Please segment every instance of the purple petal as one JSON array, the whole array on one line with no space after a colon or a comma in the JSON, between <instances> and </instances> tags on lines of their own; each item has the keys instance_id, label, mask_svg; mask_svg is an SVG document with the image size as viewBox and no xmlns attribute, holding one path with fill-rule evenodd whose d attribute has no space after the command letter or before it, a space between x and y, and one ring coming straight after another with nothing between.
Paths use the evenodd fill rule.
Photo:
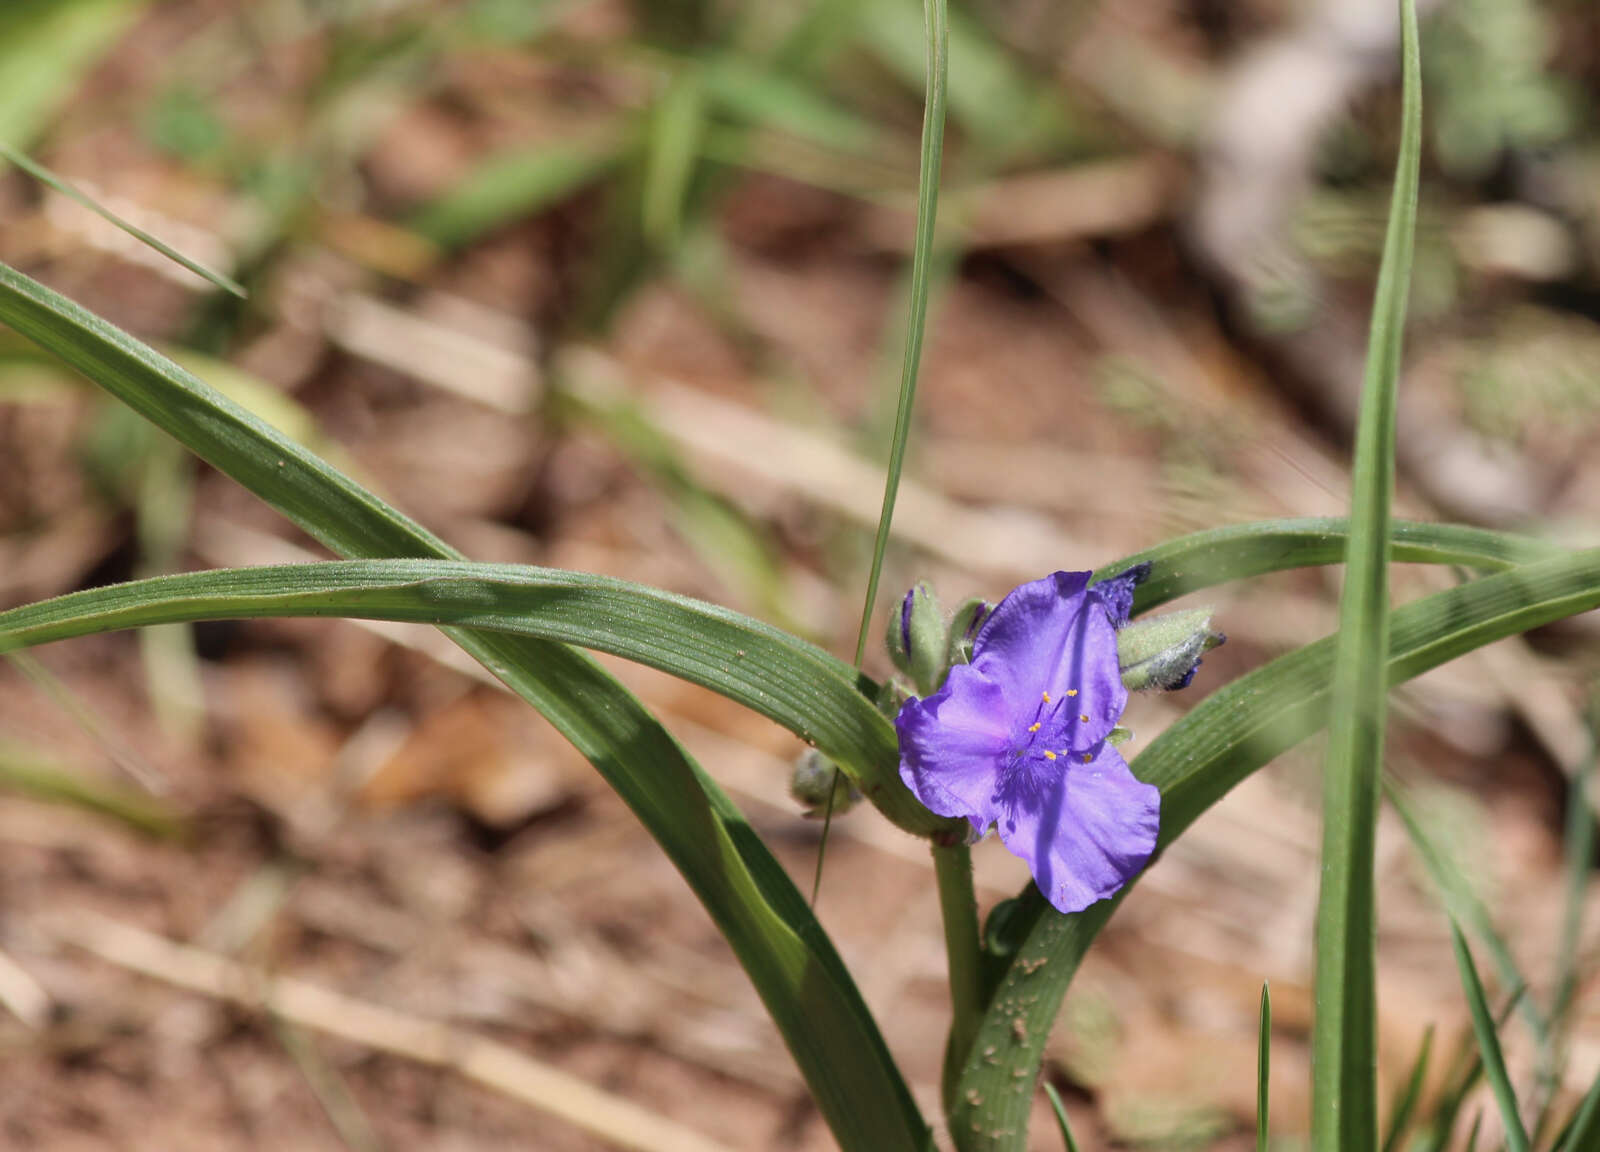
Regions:
<instances>
[{"instance_id":1,"label":"purple petal","mask_svg":"<svg viewBox=\"0 0 1600 1152\"><path fill-rule=\"evenodd\" d=\"M1060 572L1014 589L989 617L975 640L972 666L1003 687L1010 712L1026 725L1047 693L1062 720L1061 733L1067 748L1086 749L1104 740L1121 716L1127 699L1118 664L1115 628L1098 598L1085 593L1090 573Z\"/></svg>"},{"instance_id":2,"label":"purple petal","mask_svg":"<svg viewBox=\"0 0 1600 1152\"><path fill-rule=\"evenodd\" d=\"M985 831L998 814L995 796L1001 759L1008 751L1011 722L1002 687L968 665L953 666L943 688L926 699L912 699L903 706L895 721L900 743L902 779L924 805L941 816L968 818L977 832Z\"/></svg>"},{"instance_id":3,"label":"purple petal","mask_svg":"<svg viewBox=\"0 0 1600 1152\"><path fill-rule=\"evenodd\" d=\"M1160 790L1135 778L1119 753L1108 745L1099 746L1088 764L1077 758L1062 770L1051 764L1049 772L1031 768L1017 771L1004 782L1001 803L1005 810L997 824L1005 846L1027 863L1036 883L1051 904L1063 913L1077 912L1115 893L1145 866L1154 849L1159 828Z\"/></svg>"},{"instance_id":4,"label":"purple petal","mask_svg":"<svg viewBox=\"0 0 1600 1152\"><path fill-rule=\"evenodd\" d=\"M1133 566L1114 576L1095 584L1090 595L1097 595L1105 607L1114 627L1120 628L1128 623L1131 613L1135 588L1147 578L1153 566L1148 561Z\"/></svg>"}]
</instances>

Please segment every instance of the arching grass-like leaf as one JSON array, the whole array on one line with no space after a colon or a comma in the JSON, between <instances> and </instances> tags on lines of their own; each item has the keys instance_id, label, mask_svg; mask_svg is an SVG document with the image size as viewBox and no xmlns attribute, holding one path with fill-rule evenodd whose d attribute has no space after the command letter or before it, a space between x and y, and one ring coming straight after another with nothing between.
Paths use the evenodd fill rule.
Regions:
<instances>
[{"instance_id":1,"label":"arching grass-like leaf","mask_svg":"<svg viewBox=\"0 0 1600 1152\"><path fill-rule=\"evenodd\" d=\"M849 769L892 819L913 832L932 832L940 821L886 786L899 763L893 729L870 701L877 689L846 663L801 639L719 606L602 576L540 568L443 560L374 560L291 565L181 574L84 591L0 613L0 627L14 645L32 645L100 631L186 621L296 615L368 617L491 629L569 643L635 660L710 688L782 724ZM1112 572L1149 557L1155 566L1139 592L1142 610L1231 576L1334 561L1340 554L1345 521L1292 519L1188 536L1108 566ZM1548 549L1532 540L1479 530L1401 522L1395 528L1396 554L1415 561L1497 567L1509 557L1545 555Z\"/></svg>"}]
</instances>

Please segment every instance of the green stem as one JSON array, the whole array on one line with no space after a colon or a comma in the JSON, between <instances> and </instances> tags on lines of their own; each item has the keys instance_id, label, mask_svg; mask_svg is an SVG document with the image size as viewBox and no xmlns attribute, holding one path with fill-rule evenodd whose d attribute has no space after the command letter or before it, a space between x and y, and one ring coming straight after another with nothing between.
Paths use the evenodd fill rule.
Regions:
<instances>
[{"instance_id":1,"label":"green stem","mask_svg":"<svg viewBox=\"0 0 1600 1152\"><path fill-rule=\"evenodd\" d=\"M952 1022L945 1058L942 1082L946 1111L951 1107L949 1097L970 1052L983 1012L980 978L980 943L978 913L973 883L970 849L966 843L942 844L935 840L932 850L945 937L952 1006Z\"/></svg>"}]
</instances>

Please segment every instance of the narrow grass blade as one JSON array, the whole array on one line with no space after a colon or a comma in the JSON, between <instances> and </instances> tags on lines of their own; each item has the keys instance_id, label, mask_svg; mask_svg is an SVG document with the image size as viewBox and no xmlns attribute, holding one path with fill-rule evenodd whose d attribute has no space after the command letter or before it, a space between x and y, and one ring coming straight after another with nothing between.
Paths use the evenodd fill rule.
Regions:
<instances>
[{"instance_id":1,"label":"narrow grass blade","mask_svg":"<svg viewBox=\"0 0 1600 1152\"><path fill-rule=\"evenodd\" d=\"M1044 1086L1045 1092L1051 1106L1066 1152L1078 1152L1078 1145L1072 1133L1066 1110L1058 1092L1052 1084L1046 1082Z\"/></svg>"},{"instance_id":2,"label":"narrow grass blade","mask_svg":"<svg viewBox=\"0 0 1600 1152\"><path fill-rule=\"evenodd\" d=\"M1412 843L1440 894L1452 921L1465 924L1489 952L1501 981L1506 988L1526 988L1528 984L1506 942L1495 927L1487 908L1472 890L1462 873L1428 834L1405 789L1387 776L1384 781L1385 792L1406 829ZM1550 1030L1546 1017L1531 997L1525 996L1519 999L1519 1009L1539 1050L1546 1053L1550 1043Z\"/></svg>"},{"instance_id":3,"label":"narrow grass blade","mask_svg":"<svg viewBox=\"0 0 1600 1152\"><path fill-rule=\"evenodd\" d=\"M1560 1147L1563 1152L1586 1152L1600 1146L1600 1074L1597 1074L1579 1107Z\"/></svg>"},{"instance_id":4,"label":"narrow grass blade","mask_svg":"<svg viewBox=\"0 0 1600 1152\"><path fill-rule=\"evenodd\" d=\"M1269 1141L1271 1013L1271 1006L1269 986L1264 981L1260 999L1260 1011L1258 1029L1258 1063L1256 1152L1267 1152Z\"/></svg>"},{"instance_id":5,"label":"narrow grass blade","mask_svg":"<svg viewBox=\"0 0 1600 1152\"><path fill-rule=\"evenodd\" d=\"M1247 775L1325 724L1335 639L1330 637L1277 659L1218 690L1165 731L1131 762L1135 774L1162 790L1162 823L1158 849L1178 838L1195 819ZM1090 944L1129 890L1069 917L1053 913L1031 884L1022 891L1015 916L1018 934L1024 937L994 992L973 1048L983 1059L969 1059L961 1077L951 1128L956 1134L977 1128L980 1135L961 1146L1017 1152L1026 1147L1027 1101L1009 1086L1038 1072L1046 1036L1068 985ZM1600 549L1591 549L1493 575L1404 605L1394 613L1386 680L1392 686L1480 646L1600 606Z\"/></svg>"},{"instance_id":6,"label":"narrow grass blade","mask_svg":"<svg viewBox=\"0 0 1600 1152\"><path fill-rule=\"evenodd\" d=\"M873 613L908 440L925 329L943 148L948 31L946 0L925 0L927 47L924 114L919 166L918 205L912 261L912 279L898 405L890 452L885 489L853 663L860 667L873 622Z\"/></svg>"},{"instance_id":7,"label":"narrow grass blade","mask_svg":"<svg viewBox=\"0 0 1600 1152\"><path fill-rule=\"evenodd\" d=\"M526 636L451 628L447 634L538 710L587 758L636 813L695 892L744 967L787 1043L834 1134L846 1152L927 1152L932 1137L849 974L794 884L723 793L635 698L585 654L561 644ZM454 558L447 546L355 483L142 344L9 268L0 266L0 320L50 350L179 440L192 451L251 489L335 551L356 556L415 555Z\"/></svg>"},{"instance_id":8,"label":"narrow grass blade","mask_svg":"<svg viewBox=\"0 0 1600 1152\"><path fill-rule=\"evenodd\" d=\"M1452 921L1452 942L1485 1072L1497 1101L1506 1133L1507 1152L1530 1152L1530 1144L1520 1115L1516 1098L1504 1061L1495 1026L1477 970L1459 927Z\"/></svg>"},{"instance_id":9,"label":"narrow grass blade","mask_svg":"<svg viewBox=\"0 0 1600 1152\"><path fill-rule=\"evenodd\" d=\"M1417 1055L1413 1062L1401 1095L1392 1112L1387 1131L1380 1152L1399 1152L1401 1143L1421 1095L1431 1057L1434 1029L1431 1023L1426 1030Z\"/></svg>"},{"instance_id":10,"label":"narrow grass blade","mask_svg":"<svg viewBox=\"0 0 1600 1152\"><path fill-rule=\"evenodd\" d=\"M1312 1145L1319 1152L1371 1147L1377 1142L1375 840L1388 688L1383 675L1389 640L1388 541L1394 473L1395 411L1416 218L1421 147L1420 65L1414 0L1402 0L1403 106L1401 144L1384 253L1375 296L1353 472L1351 529L1333 679L1324 789L1321 886L1316 925L1315 1016L1313 1030Z\"/></svg>"},{"instance_id":11,"label":"narrow grass blade","mask_svg":"<svg viewBox=\"0 0 1600 1152\"><path fill-rule=\"evenodd\" d=\"M227 275L209 268L184 255L151 234L112 212L48 169L6 144L0 142L0 156L56 191L98 215L141 242L216 286L240 298L248 296L244 287Z\"/></svg>"},{"instance_id":12,"label":"narrow grass blade","mask_svg":"<svg viewBox=\"0 0 1600 1152\"><path fill-rule=\"evenodd\" d=\"M1481 1132L1482 1114L1481 1110L1473 1116L1475 1117L1466 1142L1464 1152L1475 1152Z\"/></svg>"}]
</instances>

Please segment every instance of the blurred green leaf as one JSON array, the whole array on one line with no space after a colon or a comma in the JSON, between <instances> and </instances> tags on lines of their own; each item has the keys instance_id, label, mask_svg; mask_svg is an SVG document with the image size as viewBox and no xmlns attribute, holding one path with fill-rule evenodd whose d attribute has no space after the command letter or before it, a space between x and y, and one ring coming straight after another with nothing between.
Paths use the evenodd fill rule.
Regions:
<instances>
[{"instance_id":1,"label":"blurred green leaf","mask_svg":"<svg viewBox=\"0 0 1600 1152\"><path fill-rule=\"evenodd\" d=\"M1421 1095L1431 1057L1434 1029L1430 1023L1425 1032L1419 1050L1412 1064L1402 1093L1391 1112L1388 1128L1380 1152L1399 1152L1401 1143Z\"/></svg>"},{"instance_id":2,"label":"blurred green leaf","mask_svg":"<svg viewBox=\"0 0 1600 1152\"><path fill-rule=\"evenodd\" d=\"M0 744L0 789L21 793L42 801L73 807L110 817L146 835L162 839L178 838L187 830L182 817L169 807L145 794L93 780L28 750Z\"/></svg>"},{"instance_id":3,"label":"blurred green leaf","mask_svg":"<svg viewBox=\"0 0 1600 1152\"><path fill-rule=\"evenodd\" d=\"M1441 895L1448 914L1454 923L1464 923L1490 952L1501 981L1507 988L1526 988L1528 984L1506 942L1495 927L1487 908L1474 891L1462 869L1428 833L1409 793L1393 779L1385 777L1384 788L1417 853ZM1542 1055L1550 1044L1549 1026L1544 1014L1530 996L1519 998L1519 1007Z\"/></svg>"},{"instance_id":4,"label":"blurred green leaf","mask_svg":"<svg viewBox=\"0 0 1600 1152\"><path fill-rule=\"evenodd\" d=\"M951 115L981 148L990 156L1007 157L1031 148L1061 124L1061 106L1056 92L1031 74L977 22L958 9L948 13L949 67L949 101ZM857 17L859 35L907 85L924 84L928 62L924 57L920 6L913 0L861 0Z\"/></svg>"},{"instance_id":5,"label":"blurred green leaf","mask_svg":"<svg viewBox=\"0 0 1600 1152\"><path fill-rule=\"evenodd\" d=\"M683 65L670 77L652 112L647 136L641 223L642 234L660 251L676 249L684 228L684 214L698 158L700 140L705 127L706 101L701 69L695 64Z\"/></svg>"},{"instance_id":6,"label":"blurred green leaf","mask_svg":"<svg viewBox=\"0 0 1600 1152\"><path fill-rule=\"evenodd\" d=\"M175 85L162 93L152 104L145 117L144 131L150 142L163 151L191 163L201 162L218 154L227 140L227 128L210 103L196 89L183 85Z\"/></svg>"},{"instance_id":7,"label":"blurred green leaf","mask_svg":"<svg viewBox=\"0 0 1600 1152\"><path fill-rule=\"evenodd\" d=\"M419 234L446 249L465 246L491 231L519 219L530 217L560 202L607 174L621 159L624 143L619 134L551 141L520 150L497 153L480 162L453 187L414 214L408 225Z\"/></svg>"},{"instance_id":8,"label":"blurred green leaf","mask_svg":"<svg viewBox=\"0 0 1600 1152\"><path fill-rule=\"evenodd\" d=\"M877 134L873 126L847 109L835 104L818 90L746 56L729 53L714 58L703 71L707 94L723 114L750 125L773 128L841 152L861 152L869 148Z\"/></svg>"},{"instance_id":9,"label":"blurred green leaf","mask_svg":"<svg viewBox=\"0 0 1600 1152\"><path fill-rule=\"evenodd\" d=\"M57 108L79 85L83 76L119 38L148 5L148 0L7 0L0 8L0 91L6 94L0 105L0 139L20 148L28 147Z\"/></svg>"},{"instance_id":10,"label":"blurred green leaf","mask_svg":"<svg viewBox=\"0 0 1600 1152\"><path fill-rule=\"evenodd\" d=\"M1586 1093L1560 1146L1563 1152L1586 1152L1600 1145L1600 1074L1597 1075Z\"/></svg>"}]
</instances>

